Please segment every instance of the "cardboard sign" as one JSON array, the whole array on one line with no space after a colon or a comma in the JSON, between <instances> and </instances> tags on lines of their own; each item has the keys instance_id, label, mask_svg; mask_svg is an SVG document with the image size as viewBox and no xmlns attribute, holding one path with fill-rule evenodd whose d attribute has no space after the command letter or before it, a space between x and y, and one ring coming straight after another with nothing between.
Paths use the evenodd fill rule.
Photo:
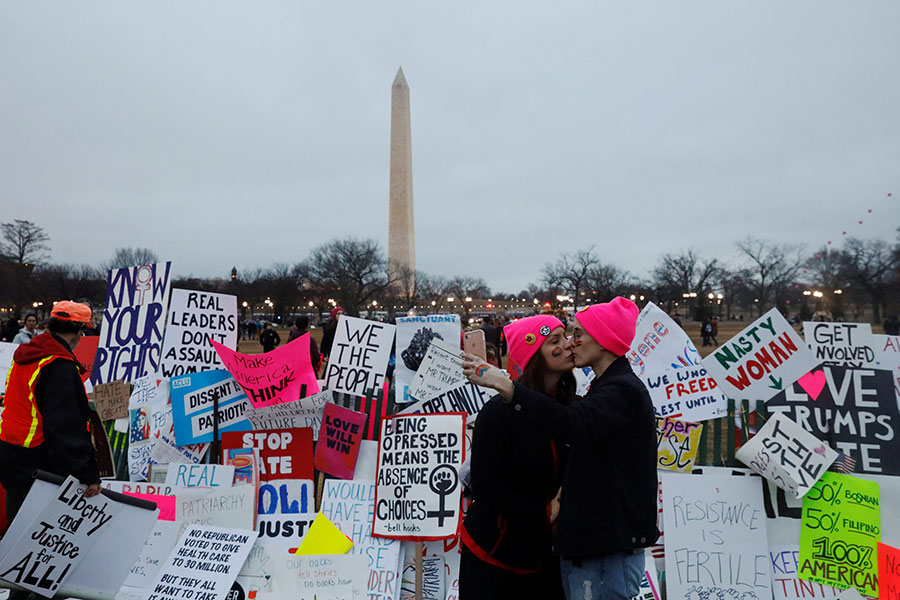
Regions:
<instances>
[{"instance_id":1,"label":"cardboard sign","mask_svg":"<svg viewBox=\"0 0 900 600\"><path fill-rule=\"evenodd\" d=\"M635 374L641 377L647 371L658 371L698 366L701 362L701 356L687 334L675 322L670 316L652 302L648 302L639 315L636 325L636 332L627 357Z\"/></svg>"},{"instance_id":2,"label":"cardboard sign","mask_svg":"<svg viewBox=\"0 0 900 600\"><path fill-rule=\"evenodd\" d=\"M259 448L261 458L260 471L261 481L285 479L313 479L313 457L312 430L308 428L300 428L226 433L222 437L222 448Z\"/></svg>"},{"instance_id":3,"label":"cardboard sign","mask_svg":"<svg viewBox=\"0 0 900 600\"><path fill-rule=\"evenodd\" d=\"M288 404L259 408L248 411L247 416L252 425L254 430L308 428L312 429L315 440L321 427L324 408L327 402L333 402L333 393L329 390L325 390Z\"/></svg>"},{"instance_id":4,"label":"cardboard sign","mask_svg":"<svg viewBox=\"0 0 900 600\"><path fill-rule=\"evenodd\" d=\"M883 600L900 600L900 550L894 547L879 542L878 547L879 598Z\"/></svg>"},{"instance_id":5,"label":"cardboard sign","mask_svg":"<svg viewBox=\"0 0 900 600\"><path fill-rule=\"evenodd\" d=\"M93 385L122 379L129 382L135 379L159 371L162 342L170 285L170 262L123 268L109 271L107 275L106 307L103 315L99 344L94 361L91 379Z\"/></svg>"},{"instance_id":6,"label":"cardboard sign","mask_svg":"<svg viewBox=\"0 0 900 600\"><path fill-rule=\"evenodd\" d=\"M864 594L873 596L878 594L878 572L877 545L881 538L880 499L878 483L827 471L804 497L801 522L799 578L841 588L852 586Z\"/></svg>"},{"instance_id":7,"label":"cardboard sign","mask_svg":"<svg viewBox=\"0 0 900 600\"><path fill-rule=\"evenodd\" d=\"M365 320L344 315L339 321L326 372L327 386L334 392L363 396L367 390L382 388L393 341L395 325Z\"/></svg>"},{"instance_id":8,"label":"cardboard sign","mask_svg":"<svg viewBox=\"0 0 900 600\"><path fill-rule=\"evenodd\" d=\"M365 593L367 569L365 557L353 555L321 555L297 557L287 570L276 571L276 578L285 581L288 587L281 593L289 591L290 598L298 600L348 600L369 598ZM285 563L279 563L280 567Z\"/></svg>"},{"instance_id":9,"label":"cardboard sign","mask_svg":"<svg viewBox=\"0 0 900 600\"><path fill-rule=\"evenodd\" d=\"M124 381L118 380L94 386L92 396L95 407L99 417L103 422L129 416L128 407L130 395L130 385Z\"/></svg>"},{"instance_id":10,"label":"cardboard sign","mask_svg":"<svg viewBox=\"0 0 900 600\"><path fill-rule=\"evenodd\" d=\"M136 378L132 383L130 396L128 402L128 409L133 410L148 407L159 400L158 385L158 381L155 374Z\"/></svg>"},{"instance_id":11,"label":"cardboard sign","mask_svg":"<svg viewBox=\"0 0 900 600\"><path fill-rule=\"evenodd\" d=\"M693 593L702 598L720 593L733 598L747 597L768 600L772 598L765 514L762 491L762 479L758 477L734 477L718 475L688 475L662 471L660 475L662 485L664 518L666 526L665 555L667 594L669 598L691 598Z\"/></svg>"},{"instance_id":12,"label":"cardboard sign","mask_svg":"<svg viewBox=\"0 0 900 600\"><path fill-rule=\"evenodd\" d=\"M769 413L778 412L784 414L836 450L844 452L856 460L856 471L900 475L900 416L892 389L892 374L888 371L825 366L812 372L811 376L817 376L820 387L814 388L807 383L808 391L797 382L767 402Z\"/></svg>"},{"instance_id":13,"label":"cardboard sign","mask_svg":"<svg viewBox=\"0 0 900 600\"><path fill-rule=\"evenodd\" d=\"M452 388L455 388L467 382L462 373L462 352L457 346L437 340L433 340L421 362L408 391L408 395L415 400L429 400Z\"/></svg>"},{"instance_id":14,"label":"cardboard sign","mask_svg":"<svg viewBox=\"0 0 900 600\"><path fill-rule=\"evenodd\" d=\"M229 488L220 487L212 488L196 488L178 491L176 498L176 520L193 524L254 530L256 502L256 492L254 486L240 485Z\"/></svg>"},{"instance_id":15,"label":"cardboard sign","mask_svg":"<svg viewBox=\"0 0 900 600\"><path fill-rule=\"evenodd\" d=\"M149 585L156 577L162 564L177 542L180 529L180 525L172 520L159 520L156 524L150 535L147 539L124 584L126 586L142 588Z\"/></svg>"},{"instance_id":16,"label":"cardboard sign","mask_svg":"<svg viewBox=\"0 0 900 600\"><path fill-rule=\"evenodd\" d=\"M444 587L446 582L444 558L440 556L422 556L422 600L446 600ZM416 558L413 552L408 552L405 558L401 579L400 600L416 600Z\"/></svg>"},{"instance_id":17,"label":"cardboard sign","mask_svg":"<svg viewBox=\"0 0 900 600\"><path fill-rule=\"evenodd\" d=\"M796 498L804 496L838 456L838 453L784 415L776 412L760 431L738 450L736 458L767 479Z\"/></svg>"},{"instance_id":18,"label":"cardboard sign","mask_svg":"<svg viewBox=\"0 0 900 600\"><path fill-rule=\"evenodd\" d=\"M729 340L716 349L703 360L703 365L728 397L739 399L767 400L796 381L815 367L818 361L777 309L773 308Z\"/></svg>"},{"instance_id":19,"label":"cardboard sign","mask_svg":"<svg viewBox=\"0 0 900 600\"><path fill-rule=\"evenodd\" d=\"M170 381L174 432L178 445L186 445L212 441L214 400L218 397L219 436L226 432L251 430L252 426L245 416L252 406L243 389L228 372L221 370L213 370L174 378Z\"/></svg>"},{"instance_id":20,"label":"cardboard sign","mask_svg":"<svg viewBox=\"0 0 900 600\"><path fill-rule=\"evenodd\" d=\"M169 463L166 479L166 485L185 488L198 487L210 488L215 487L232 487L234 479L235 467L231 465L201 464Z\"/></svg>"},{"instance_id":21,"label":"cardboard sign","mask_svg":"<svg viewBox=\"0 0 900 600\"><path fill-rule=\"evenodd\" d=\"M233 350L237 347L238 319L236 296L195 290L173 289L167 319L166 332L162 350L161 372L163 377L173 377L195 372L225 368L217 353L208 341L212 339Z\"/></svg>"},{"instance_id":22,"label":"cardboard sign","mask_svg":"<svg viewBox=\"0 0 900 600\"><path fill-rule=\"evenodd\" d=\"M690 473L694 466L698 449L703 426L700 424L668 418L657 417L657 468L681 472Z\"/></svg>"},{"instance_id":23,"label":"cardboard sign","mask_svg":"<svg viewBox=\"0 0 900 600\"><path fill-rule=\"evenodd\" d=\"M260 483L258 494L258 502L257 511L259 515L292 515L309 512L314 509L314 499L313 494L314 488L312 480L290 479L276 479Z\"/></svg>"},{"instance_id":24,"label":"cardboard sign","mask_svg":"<svg viewBox=\"0 0 900 600\"><path fill-rule=\"evenodd\" d=\"M254 531L204 526L191 526L185 531L168 557L150 587L153 600L177 600L190 599L225 600L256 538Z\"/></svg>"},{"instance_id":25,"label":"cardboard sign","mask_svg":"<svg viewBox=\"0 0 900 600\"><path fill-rule=\"evenodd\" d=\"M821 364L843 366L854 368L875 367L875 357L874 342L871 325L867 323L805 322L803 322L803 329L806 342L815 356L817 362Z\"/></svg>"},{"instance_id":26,"label":"cardboard sign","mask_svg":"<svg viewBox=\"0 0 900 600\"><path fill-rule=\"evenodd\" d=\"M640 377L649 391L656 415L660 417L673 417L696 422L727 416L728 400L719 388L717 383L701 365L676 369L667 369L663 371L648 371Z\"/></svg>"},{"instance_id":27,"label":"cardboard sign","mask_svg":"<svg viewBox=\"0 0 900 600\"><path fill-rule=\"evenodd\" d=\"M432 341L438 339L458 347L461 334L460 316L455 314L436 314L397 318L396 343L396 366L394 374L398 398L402 398L402 402L409 402L414 399L408 397L408 389L426 354Z\"/></svg>"},{"instance_id":28,"label":"cardboard sign","mask_svg":"<svg viewBox=\"0 0 900 600\"><path fill-rule=\"evenodd\" d=\"M101 536L102 530L110 526L120 510L119 504L101 495L88 498L83 496L86 487L70 475L59 488L55 496L41 511L0 561L0 579L13 583L42 596L51 597Z\"/></svg>"},{"instance_id":29,"label":"cardboard sign","mask_svg":"<svg viewBox=\"0 0 900 600\"><path fill-rule=\"evenodd\" d=\"M397 540L372 537L372 526L375 507L375 483L365 481L351 481L330 479L325 481L322 497L321 512L355 542L350 554L367 556L369 570L365 597L370 600L395 600L400 584L398 572L402 543Z\"/></svg>"},{"instance_id":30,"label":"cardboard sign","mask_svg":"<svg viewBox=\"0 0 900 600\"><path fill-rule=\"evenodd\" d=\"M324 417L315 452L314 467L320 471L330 474L341 479L352 479L366 421L367 415L332 404L326 404L324 411Z\"/></svg>"},{"instance_id":31,"label":"cardboard sign","mask_svg":"<svg viewBox=\"0 0 900 600\"><path fill-rule=\"evenodd\" d=\"M873 335L873 339L875 346L875 359L876 367L879 369L892 371L894 387L898 400L898 405L900 405L900 336L877 335Z\"/></svg>"},{"instance_id":32,"label":"cardboard sign","mask_svg":"<svg viewBox=\"0 0 900 600\"><path fill-rule=\"evenodd\" d=\"M319 391L316 375L311 365L309 334L304 334L287 344L267 353L256 355L247 355L238 353L215 341L211 342L228 370L243 389L255 408L293 402L299 399L304 385L308 396Z\"/></svg>"},{"instance_id":33,"label":"cardboard sign","mask_svg":"<svg viewBox=\"0 0 900 600\"><path fill-rule=\"evenodd\" d=\"M491 389L478 386L467 381L464 381L428 400L422 400L414 403L403 410L400 414L428 414L448 412L464 412L468 415L467 422L472 424L483 407L496 393Z\"/></svg>"},{"instance_id":34,"label":"cardboard sign","mask_svg":"<svg viewBox=\"0 0 900 600\"><path fill-rule=\"evenodd\" d=\"M462 485L459 479L459 470L464 461L465 413L446 413L431 415L399 415L383 420L380 439L373 536L412 540L443 539L456 536L460 520L460 497Z\"/></svg>"}]
</instances>

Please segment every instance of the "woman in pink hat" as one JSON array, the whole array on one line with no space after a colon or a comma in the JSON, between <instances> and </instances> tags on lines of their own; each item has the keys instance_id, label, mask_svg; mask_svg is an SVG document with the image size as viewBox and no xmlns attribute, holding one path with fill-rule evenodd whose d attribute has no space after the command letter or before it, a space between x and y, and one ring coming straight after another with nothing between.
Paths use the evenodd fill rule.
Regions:
<instances>
[{"instance_id":1,"label":"woman in pink hat","mask_svg":"<svg viewBox=\"0 0 900 600\"><path fill-rule=\"evenodd\" d=\"M551 527L558 510L557 496L562 476L561 446L554 441L540 424L522 419L514 408L497 396L485 404L478 416L474 431L471 455L471 484L473 501L466 515L461 532L463 545L460 567L460 600L537 598L548 599L564 598L558 566L551 552ZM516 364L524 367L518 379L521 384L565 404L575 397L576 384L572 371L575 362L567 347L564 325L554 316L541 315L515 321L504 328L510 358Z\"/></svg>"}]
</instances>

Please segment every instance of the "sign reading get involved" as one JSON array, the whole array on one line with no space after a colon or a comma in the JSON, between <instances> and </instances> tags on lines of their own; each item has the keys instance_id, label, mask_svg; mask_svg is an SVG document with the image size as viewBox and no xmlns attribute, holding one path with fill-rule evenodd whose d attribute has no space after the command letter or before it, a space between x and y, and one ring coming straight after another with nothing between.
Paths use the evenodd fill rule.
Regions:
<instances>
[{"instance_id":1,"label":"sign reading get involved","mask_svg":"<svg viewBox=\"0 0 900 600\"><path fill-rule=\"evenodd\" d=\"M773 308L734 337L715 350L703 360L703 365L729 398L767 400L796 381L815 367L818 361L777 309Z\"/></svg>"}]
</instances>

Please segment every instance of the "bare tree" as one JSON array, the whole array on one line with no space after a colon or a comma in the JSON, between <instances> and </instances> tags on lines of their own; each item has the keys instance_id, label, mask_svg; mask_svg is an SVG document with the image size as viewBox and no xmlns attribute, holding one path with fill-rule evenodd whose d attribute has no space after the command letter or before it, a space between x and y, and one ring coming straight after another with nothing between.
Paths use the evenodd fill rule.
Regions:
<instances>
[{"instance_id":1,"label":"bare tree","mask_svg":"<svg viewBox=\"0 0 900 600\"><path fill-rule=\"evenodd\" d=\"M589 270L587 278L587 290L590 290L591 298L592 302L608 301L617 296L624 294L632 283L628 272L613 265L609 264L599 264Z\"/></svg>"},{"instance_id":2,"label":"bare tree","mask_svg":"<svg viewBox=\"0 0 900 600\"><path fill-rule=\"evenodd\" d=\"M710 289L719 267L719 262L718 258L702 259L693 248L678 254L664 254L653 271L649 282L649 288L658 299L665 303L667 310L672 310L672 304L687 294L695 294L688 298L693 301L694 317L699 317L700 305L696 299L701 296Z\"/></svg>"},{"instance_id":3,"label":"bare tree","mask_svg":"<svg viewBox=\"0 0 900 600\"><path fill-rule=\"evenodd\" d=\"M463 324L468 323L465 319L468 313L471 312L471 304L474 299L486 297L490 295L490 289L483 279L479 278L464 276L456 276L448 281L446 291L462 304L462 308L461 313L464 318Z\"/></svg>"},{"instance_id":4,"label":"bare tree","mask_svg":"<svg viewBox=\"0 0 900 600\"><path fill-rule=\"evenodd\" d=\"M101 265L101 271L107 271L121 268L153 264L160 261L156 253L150 249L137 247L128 247L126 248L117 248L112 258Z\"/></svg>"},{"instance_id":5,"label":"bare tree","mask_svg":"<svg viewBox=\"0 0 900 600\"><path fill-rule=\"evenodd\" d=\"M571 253L564 253L555 262L546 264L543 269L543 282L549 287L557 287L573 294L573 300L576 310L581 299L580 291L588 289L588 280L590 279L592 270L600 266L600 261L594 254L593 245L585 249Z\"/></svg>"},{"instance_id":6,"label":"bare tree","mask_svg":"<svg viewBox=\"0 0 900 600\"><path fill-rule=\"evenodd\" d=\"M757 306L760 316L768 307L780 303L782 296L796 276L804 261L802 246L793 244L778 244L750 237L735 244L741 253L748 259L747 284L754 293L754 302Z\"/></svg>"},{"instance_id":7,"label":"bare tree","mask_svg":"<svg viewBox=\"0 0 900 600\"><path fill-rule=\"evenodd\" d=\"M844 257L846 273L851 282L859 286L865 291L872 308L873 322L880 323L882 311L889 296L898 286L897 272L900 268L900 254L894 246L884 240L861 240L854 238L848 238L845 244Z\"/></svg>"},{"instance_id":8,"label":"bare tree","mask_svg":"<svg viewBox=\"0 0 900 600\"><path fill-rule=\"evenodd\" d=\"M46 243L51 239L42 228L31 221L17 219L13 222L0 224L3 240L0 244L0 255L16 264L26 266L38 264L46 258L50 248Z\"/></svg>"},{"instance_id":9,"label":"bare tree","mask_svg":"<svg viewBox=\"0 0 900 600\"><path fill-rule=\"evenodd\" d=\"M314 249L308 259L296 265L293 272L301 289L327 297L335 298L349 315L358 316L361 309L369 305L373 299L383 294L388 282L385 259L376 241L372 239L360 240L353 238L346 238L329 242Z\"/></svg>"}]
</instances>

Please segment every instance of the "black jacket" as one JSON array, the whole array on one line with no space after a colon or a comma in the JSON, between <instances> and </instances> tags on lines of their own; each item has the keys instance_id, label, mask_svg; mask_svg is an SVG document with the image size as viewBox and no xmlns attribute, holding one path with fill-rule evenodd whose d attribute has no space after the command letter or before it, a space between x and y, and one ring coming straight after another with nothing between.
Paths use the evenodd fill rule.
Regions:
<instances>
[{"instance_id":1,"label":"black jacket","mask_svg":"<svg viewBox=\"0 0 900 600\"><path fill-rule=\"evenodd\" d=\"M649 394L641 381L634 375L626 358L620 356L604 373L593 381L587 395L566 406L560 405L520 384L516 384L512 405L523 415L544 428L559 441L571 444L563 480L555 551L565 558L585 558L647 547L655 543L659 535L657 527L656 421Z\"/></svg>"},{"instance_id":2,"label":"black jacket","mask_svg":"<svg viewBox=\"0 0 900 600\"><path fill-rule=\"evenodd\" d=\"M561 458L556 446L543 427L521 416L512 406L497 396L485 404L479 413L474 430L471 453L471 484L473 499L464 521L463 541L470 550L483 561L521 572L537 571L547 565L551 556L551 530L549 506L558 491L561 480Z\"/></svg>"}]
</instances>

